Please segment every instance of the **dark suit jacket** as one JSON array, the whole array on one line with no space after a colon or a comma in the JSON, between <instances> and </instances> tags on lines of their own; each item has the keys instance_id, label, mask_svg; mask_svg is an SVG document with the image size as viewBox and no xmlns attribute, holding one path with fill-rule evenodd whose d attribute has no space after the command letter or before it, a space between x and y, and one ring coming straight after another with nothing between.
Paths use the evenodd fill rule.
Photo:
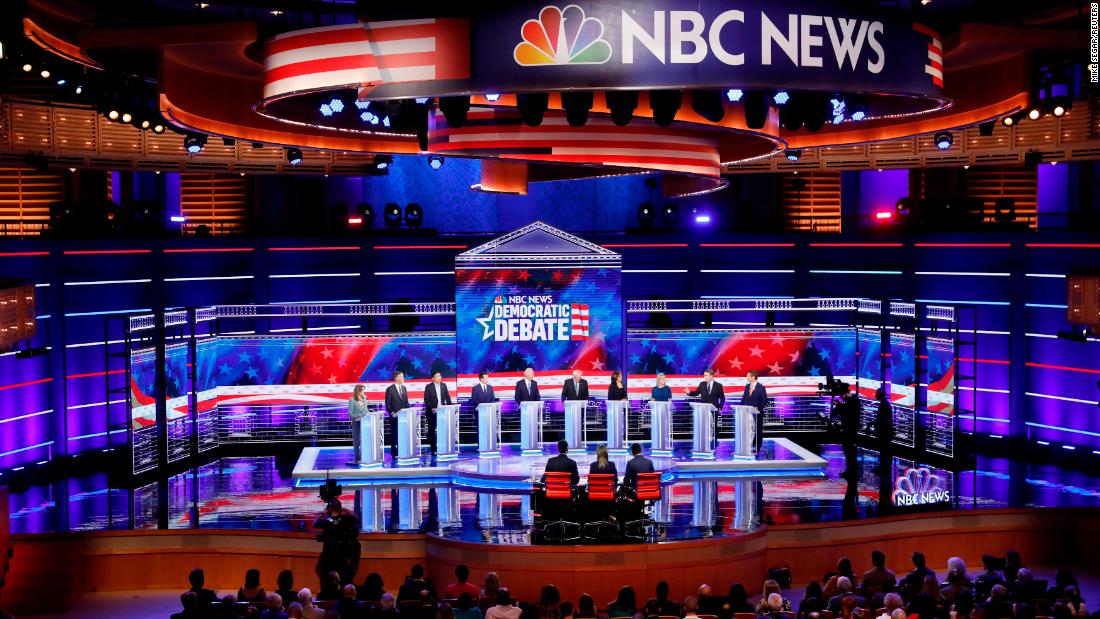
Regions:
<instances>
[{"instance_id":1,"label":"dark suit jacket","mask_svg":"<svg viewBox=\"0 0 1100 619\"><path fill-rule=\"evenodd\" d=\"M609 387L607 399L611 401L628 399L627 389L625 383L621 389L613 381Z\"/></svg>"},{"instance_id":2,"label":"dark suit jacket","mask_svg":"<svg viewBox=\"0 0 1100 619\"><path fill-rule=\"evenodd\" d=\"M746 384L741 400L740 405L752 406L763 412L767 402L767 394L764 385L758 381L750 397L749 389L749 385Z\"/></svg>"},{"instance_id":3,"label":"dark suit jacket","mask_svg":"<svg viewBox=\"0 0 1100 619\"><path fill-rule=\"evenodd\" d=\"M541 400L538 387L537 381L533 380L531 382L531 388L529 392L526 386L526 382L523 378L516 383L514 400L518 403L528 401L534 401Z\"/></svg>"},{"instance_id":4,"label":"dark suit jacket","mask_svg":"<svg viewBox=\"0 0 1100 619\"><path fill-rule=\"evenodd\" d=\"M579 382L579 389L577 389L573 378L568 378L563 385L562 396L562 400L589 400L588 381L582 378Z\"/></svg>"},{"instance_id":5,"label":"dark suit jacket","mask_svg":"<svg viewBox=\"0 0 1100 619\"><path fill-rule=\"evenodd\" d=\"M623 485L629 488L635 488L637 477L638 473L651 473L655 471L652 461L642 455L637 455L627 462L626 469L623 480Z\"/></svg>"},{"instance_id":6,"label":"dark suit jacket","mask_svg":"<svg viewBox=\"0 0 1100 619\"><path fill-rule=\"evenodd\" d=\"M428 385L425 389L423 398L427 411L431 412L439 406L453 404L452 400L447 387L446 383L440 383L440 387L442 396L442 401L437 401L435 384L430 381Z\"/></svg>"},{"instance_id":7,"label":"dark suit jacket","mask_svg":"<svg viewBox=\"0 0 1100 619\"><path fill-rule=\"evenodd\" d=\"M711 387L708 394L706 381L702 381L697 388L689 393L690 396L699 396L702 402L707 402L713 405L717 410L721 410L725 401L724 389L722 385L716 381L712 381Z\"/></svg>"},{"instance_id":8,"label":"dark suit jacket","mask_svg":"<svg viewBox=\"0 0 1100 619\"><path fill-rule=\"evenodd\" d=\"M203 606L213 604L219 601L216 592L210 589L202 588L196 588L192 587L189 591L194 592L198 599L198 603L200 607Z\"/></svg>"},{"instance_id":9,"label":"dark suit jacket","mask_svg":"<svg viewBox=\"0 0 1100 619\"><path fill-rule=\"evenodd\" d=\"M472 388L471 395L471 402L476 409L479 404L498 401L491 385L482 386L480 382Z\"/></svg>"},{"instance_id":10,"label":"dark suit jacket","mask_svg":"<svg viewBox=\"0 0 1100 619\"><path fill-rule=\"evenodd\" d=\"M570 473L571 483L575 486L579 481L579 474L576 462L564 454L559 454L547 460L545 468L545 472L566 472ZM543 479L546 479L544 474Z\"/></svg>"},{"instance_id":11,"label":"dark suit jacket","mask_svg":"<svg viewBox=\"0 0 1100 619\"><path fill-rule=\"evenodd\" d=\"M408 391L407 386L402 386L403 388L399 390L395 384L390 384L385 391L385 407L388 414L394 414L401 409L408 408L410 405L408 398Z\"/></svg>"},{"instance_id":12,"label":"dark suit jacket","mask_svg":"<svg viewBox=\"0 0 1100 619\"><path fill-rule=\"evenodd\" d=\"M590 465L589 474L610 474L615 476L616 484L618 480L616 463L613 461L609 460L606 467L602 469L598 468L598 461L593 461Z\"/></svg>"}]
</instances>

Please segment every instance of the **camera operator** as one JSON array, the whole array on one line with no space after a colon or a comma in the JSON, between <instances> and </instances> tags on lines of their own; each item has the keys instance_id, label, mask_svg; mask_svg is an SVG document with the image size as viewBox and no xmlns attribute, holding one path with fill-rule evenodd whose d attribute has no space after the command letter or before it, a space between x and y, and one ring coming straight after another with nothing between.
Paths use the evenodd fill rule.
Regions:
<instances>
[{"instance_id":1,"label":"camera operator","mask_svg":"<svg viewBox=\"0 0 1100 619\"><path fill-rule=\"evenodd\" d=\"M840 415L841 442L844 454L846 466L846 474L852 476L858 476L856 443L861 417L861 406L856 392L845 389L843 395L839 396L836 408Z\"/></svg>"},{"instance_id":2,"label":"camera operator","mask_svg":"<svg viewBox=\"0 0 1100 619\"><path fill-rule=\"evenodd\" d=\"M318 576L323 580L330 571L335 571L340 575L341 583L351 583L356 575L361 551L361 547L358 539L359 521L354 513L344 508L338 499L332 499L327 505L325 511L318 517L313 526L322 532L316 537L323 545L316 569Z\"/></svg>"}]
</instances>

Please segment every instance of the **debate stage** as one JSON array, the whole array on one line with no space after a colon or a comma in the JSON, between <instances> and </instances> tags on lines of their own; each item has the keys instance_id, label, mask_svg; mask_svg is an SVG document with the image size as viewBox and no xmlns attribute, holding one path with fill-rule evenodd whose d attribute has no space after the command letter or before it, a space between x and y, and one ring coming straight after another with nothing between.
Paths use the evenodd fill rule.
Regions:
<instances>
[{"instance_id":1,"label":"debate stage","mask_svg":"<svg viewBox=\"0 0 1100 619\"><path fill-rule=\"evenodd\" d=\"M505 446L500 457L482 458L474 451L463 453L458 460L444 463L433 462L429 455L422 455L420 463L402 466L387 462L386 466L366 468L350 466L352 447L305 447L295 466L292 475L296 487L316 487L331 478L347 488L403 485L428 487L443 485L483 490L530 491L534 482L539 480L548 458L556 453L556 448L551 444L543 446L543 455L525 456L514 446ZM764 438L760 452L755 459L737 459L732 456L733 442L720 440L713 459L692 459L687 445L674 450L672 457L651 457L656 471L661 473L662 483L708 479L797 478L824 477L826 460L784 437ZM571 450L568 455L577 461L583 485L590 463L596 459L594 451ZM611 455L620 474L625 471L630 455Z\"/></svg>"}]
</instances>

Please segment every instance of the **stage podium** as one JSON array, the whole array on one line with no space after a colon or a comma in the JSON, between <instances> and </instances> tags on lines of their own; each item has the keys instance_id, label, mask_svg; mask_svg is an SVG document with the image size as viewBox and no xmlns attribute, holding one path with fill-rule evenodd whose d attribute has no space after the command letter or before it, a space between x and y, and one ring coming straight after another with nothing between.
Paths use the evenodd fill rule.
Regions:
<instances>
[{"instance_id":1,"label":"stage podium","mask_svg":"<svg viewBox=\"0 0 1100 619\"><path fill-rule=\"evenodd\" d=\"M458 459L458 424L459 404L437 406L436 411L436 442L435 449L437 461L449 461Z\"/></svg>"},{"instance_id":2,"label":"stage podium","mask_svg":"<svg viewBox=\"0 0 1100 619\"><path fill-rule=\"evenodd\" d=\"M500 443L500 418L501 402L488 402L479 404L477 408L478 414L478 444L479 458L495 458L501 456Z\"/></svg>"},{"instance_id":3,"label":"stage podium","mask_svg":"<svg viewBox=\"0 0 1100 619\"><path fill-rule=\"evenodd\" d=\"M606 405L607 441L606 442L609 454L614 455L621 455L629 453L626 447L626 419L629 409L629 400L607 400Z\"/></svg>"},{"instance_id":4,"label":"stage podium","mask_svg":"<svg viewBox=\"0 0 1100 619\"><path fill-rule=\"evenodd\" d=\"M692 408L693 428L693 439L691 457L695 459L714 459L714 416L716 409L712 404L704 402L689 402Z\"/></svg>"},{"instance_id":5,"label":"stage podium","mask_svg":"<svg viewBox=\"0 0 1100 619\"><path fill-rule=\"evenodd\" d=\"M735 405L731 407L735 418L735 440L734 459L754 459L755 436L756 426L756 416L760 413L755 407L749 406Z\"/></svg>"},{"instance_id":6,"label":"stage podium","mask_svg":"<svg viewBox=\"0 0 1100 619\"><path fill-rule=\"evenodd\" d=\"M651 425L650 456L672 457L672 426L671 421L672 401L656 401L649 402L651 417Z\"/></svg>"},{"instance_id":7,"label":"stage podium","mask_svg":"<svg viewBox=\"0 0 1100 619\"><path fill-rule=\"evenodd\" d=\"M544 403L540 400L520 402L521 430L521 446L521 456L537 456L542 454L541 441L541 415Z\"/></svg>"},{"instance_id":8,"label":"stage podium","mask_svg":"<svg viewBox=\"0 0 1100 619\"><path fill-rule=\"evenodd\" d=\"M570 449L583 447L584 443L584 437L583 433L584 425L584 415L588 404L587 400L564 400L564 437L568 444Z\"/></svg>"},{"instance_id":9,"label":"stage podium","mask_svg":"<svg viewBox=\"0 0 1100 619\"><path fill-rule=\"evenodd\" d=\"M381 410L370 410L359 420L360 428L361 451L360 455L361 459L357 464L362 468L374 468L383 466L383 416Z\"/></svg>"},{"instance_id":10,"label":"stage podium","mask_svg":"<svg viewBox=\"0 0 1100 619\"><path fill-rule=\"evenodd\" d=\"M419 448L420 444L420 425L422 413L421 409L414 407L410 407L397 411L397 446L398 450L397 465L417 464L420 460Z\"/></svg>"}]
</instances>

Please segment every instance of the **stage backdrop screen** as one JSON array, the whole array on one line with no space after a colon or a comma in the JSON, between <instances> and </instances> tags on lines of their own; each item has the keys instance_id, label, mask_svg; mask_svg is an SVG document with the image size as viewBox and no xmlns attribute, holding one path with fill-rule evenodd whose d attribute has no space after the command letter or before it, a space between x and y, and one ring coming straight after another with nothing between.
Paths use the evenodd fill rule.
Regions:
<instances>
[{"instance_id":1,"label":"stage backdrop screen","mask_svg":"<svg viewBox=\"0 0 1100 619\"><path fill-rule=\"evenodd\" d=\"M535 368L540 387L559 388L574 368L581 368L589 379L591 392L606 392L610 371L618 369L622 355L622 311L620 270L612 268L562 266L547 268L456 268L456 288L458 352L463 378L474 377L484 369L496 377L517 380L526 367Z\"/></svg>"},{"instance_id":2,"label":"stage backdrop screen","mask_svg":"<svg viewBox=\"0 0 1100 619\"><path fill-rule=\"evenodd\" d=\"M154 349L136 350L131 355L130 396L131 425L134 430L156 425L155 375L156 369L156 357ZM190 387L189 354L187 345L179 344L165 348L165 374L168 403L167 418L169 422L187 416L188 396Z\"/></svg>"},{"instance_id":3,"label":"stage backdrop screen","mask_svg":"<svg viewBox=\"0 0 1100 619\"><path fill-rule=\"evenodd\" d=\"M873 399L876 391L882 384L882 333L877 330L859 330L857 335L858 343L858 391L860 396Z\"/></svg>"},{"instance_id":4,"label":"stage backdrop screen","mask_svg":"<svg viewBox=\"0 0 1100 619\"><path fill-rule=\"evenodd\" d=\"M915 339L912 334L890 333L890 400L893 405L914 408L916 404L916 356Z\"/></svg>"}]
</instances>

